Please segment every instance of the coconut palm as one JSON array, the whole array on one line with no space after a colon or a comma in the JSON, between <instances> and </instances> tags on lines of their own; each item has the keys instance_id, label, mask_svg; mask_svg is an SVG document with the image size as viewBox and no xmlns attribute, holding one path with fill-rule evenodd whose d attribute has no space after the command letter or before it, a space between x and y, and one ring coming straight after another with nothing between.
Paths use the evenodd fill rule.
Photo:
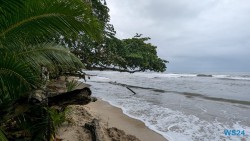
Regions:
<instances>
[{"instance_id":1,"label":"coconut palm","mask_svg":"<svg viewBox=\"0 0 250 141\"><path fill-rule=\"evenodd\" d=\"M0 116L4 114L1 111L8 113L9 109L15 104L16 100L23 96L30 94L31 91L42 86L40 77L41 71L41 65L48 67L51 71L61 69L69 70L82 68L84 66L79 59L71 53L68 48L53 43L54 38L58 36L74 36L80 33L88 36L94 39L101 39L101 26L98 22L94 16L93 18L90 4L81 0L0 0ZM20 125L29 129L29 135L31 130L30 125L26 125L28 117L21 111L17 114L10 114L9 118L16 121ZM1 126L5 120L4 117L0 117L0 140L6 140L4 136L4 132ZM32 107L36 109L41 109L39 114L43 113L43 107ZM42 119L38 125L42 125Z\"/></svg>"}]
</instances>

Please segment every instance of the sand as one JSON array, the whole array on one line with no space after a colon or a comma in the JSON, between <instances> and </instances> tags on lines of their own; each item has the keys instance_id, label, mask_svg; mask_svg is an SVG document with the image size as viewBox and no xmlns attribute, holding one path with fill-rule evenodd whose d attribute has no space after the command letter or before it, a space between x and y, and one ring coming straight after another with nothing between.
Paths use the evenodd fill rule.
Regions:
<instances>
[{"instance_id":1,"label":"sand","mask_svg":"<svg viewBox=\"0 0 250 141\"><path fill-rule=\"evenodd\" d=\"M121 109L113 106L111 105L107 102L100 100L96 101L89 104L85 106L87 107L89 112L99 118L103 122L104 122L106 126L111 127L115 127L124 131L125 131L125 133L133 135L140 139L142 141L166 141L166 139L161 135L148 128L144 123L136 119L131 118L123 113Z\"/></svg>"},{"instance_id":2,"label":"sand","mask_svg":"<svg viewBox=\"0 0 250 141\"><path fill-rule=\"evenodd\" d=\"M56 134L56 141L92 141L93 136L91 133L90 129L87 128L86 125L94 121L98 121L98 126L96 126L98 133L96 133L100 135L100 140L105 141L166 141L166 139L161 135L146 127L144 123L136 119L131 118L123 113L121 109L113 106L106 102L99 99L95 102L92 102L86 105L74 105L68 106L69 112L67 113L66 120L62 126L58 130ZM79 79L75 77L68 77L68 81L75 80ZM63 80L66 78L62 77L61 79Z\"/></svg>"},{"instance_id":3,"label":"sand","mask_svg":"<svg viewBox=\"0 0 250 141\"><path fill-rule=\"evenodd\" d=\"M92 141L92 137L90 132L85 126L86 123L90 123L93 119L97 119L100 126L98 126L99 132L101 135L101 140L106 141L167 141L164 137L145 126L144 122L128 117L127 115L123 114L121 109L113 106L106 102L98 99L98 101L90 103L86 105L79 105L69 106L70 111L67 115L67 119L65 123L60 127L56 134L57 140L64 141Z\"/></svg>"}]
</instances>

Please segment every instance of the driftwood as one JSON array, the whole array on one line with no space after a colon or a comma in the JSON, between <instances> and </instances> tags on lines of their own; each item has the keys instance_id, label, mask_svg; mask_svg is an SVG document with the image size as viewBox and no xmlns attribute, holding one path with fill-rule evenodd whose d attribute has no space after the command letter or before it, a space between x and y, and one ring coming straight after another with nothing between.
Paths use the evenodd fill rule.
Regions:
<instances>
[{"instance_id":1,"label":"driftwood","mask_svg":"<svg viewBox=\"0 0 250 141\"><path fill-rule=\"evenodd\" d=\"M84 88L82 89L78 89L73 91L62 93L62 94L51 97L48 98L48 105L51 106L63 106L74 105L78 104L82 105L89 104L87 103L91 102L91 96L90 98L91 92L89 88Z\"/></svg>"},{"instance_id":2,"label":"driftwood","mask_svg":"<svg viewBox=\"0 0 250 141\"><path fill-rule=\"evenodd\" d=\"M118 83L116 81L114 82L109 82L110 84L117 85L125 87L129 90L135 95L137 93L134 91L130 88L129 89L129 85ZM131 86L130 85L130 87L131 87Z\"/></svg>"},{"instance_id":3,"label":"driftwood","mask_svg":"<svg viewBox=\"0 0 250 141\"><path fill-rule=\"evenodd\" d=\"M114 127L107 129L101 126L99 120L95 119L94 119L90 122L85 124L84 128L89 130L91 134L92 138L92 141L125 141L140 141L139 139L132 135L128 135L122 130L120 130Z\"/></svg>"},{"instance_id":4,"label":"driftwood","mask_svg":"<svg viewBox=\"0 0 250 141\"><path fill-rule=\"evenodd\" d=\"M75 88L75 90L69 92L57 93L52 96L46 97L47 93L42 90L36 90L32 96L24 96L9 104L4 106L5 107L0 107L0 116L1 114L0 121L3 122L9 119L19 115L27 111L36 105L39 105L47 107L55 106L60 107L65 107L69 105L79 105L77 104L84 105L89 103L92 101L96 101L96 98L91 97L91 90L89 89L89 85L82 83Z\"/></svg>"},{"instance_id":5,"label":"driftwood","mask_svg":"<svg viewBox=\"0 0 250 141\"><path fill-rule=\"evenodd\" d=\"M131 88L127 87L126 88L132 92L134 94L136 94L136 92L134 92Z\"/></svg>"},{"instance_id":6,"label":"driftwood","mask_svg":"<svg viewBox=\"0 0 250 141\"><path fill-rule=\"evenodd\" d=\"M101 128L99 124L99 121L97 119L93 119L92 122L88 123L85 123L85 126L83 126L91 132L92 140L93 141L103 141L103 134L101 130Z\"/></svg>"}]
</instances>

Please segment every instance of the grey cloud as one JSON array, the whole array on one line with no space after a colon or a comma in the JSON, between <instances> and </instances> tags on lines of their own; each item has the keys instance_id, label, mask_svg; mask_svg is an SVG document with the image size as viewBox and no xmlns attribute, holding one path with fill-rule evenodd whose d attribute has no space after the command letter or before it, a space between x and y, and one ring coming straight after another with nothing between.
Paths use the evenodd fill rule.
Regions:
<instances>
[{"instance_id":1,"label":"grey cloud","mask_svg":"<svg viewBox=\"0 0 250 141\"><path fill-rule=\"evenodd\" d=\"M111 21L114 25L117 31L117 36L121 38L127 38L132 36L136 33L141 33L152 38L152 43L158 46L158 52L159 56L170 61L169 68L170 71L182 71L203 70L218 71L222 70L235 71L250 71L250 40L249 42L250 34L250 15L250 1L246 0L173 0L128 0L124 1L112 0L107 0L111 10ZM231 67L229 66L237 66L237 68Z\"/></svg>"}]
</instances>

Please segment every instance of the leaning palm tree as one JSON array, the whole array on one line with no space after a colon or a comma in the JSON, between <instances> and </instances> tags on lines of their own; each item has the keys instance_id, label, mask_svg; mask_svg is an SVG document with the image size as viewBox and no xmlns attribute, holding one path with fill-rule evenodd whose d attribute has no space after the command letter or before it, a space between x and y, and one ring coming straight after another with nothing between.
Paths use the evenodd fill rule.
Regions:
<instances>
[{"instance_id":1,"label":"leaning palm tree","mask_svg":"<svg viewBox=\"0 0 250 141\"><path fill-rule=\"evenodd\" d=\"M0 117L0 140L6 141L5 133L2 125L8 120L14 120L19 126L29 130L26 134L30 134L30 139L37 140L39 138L32 135L38 135L38 132L32 132L35 128L30 125L26 124L28 118L24 115L25 108L15 113L10 113L11 109L15 105L19 103L16 101L28 94L32 91L42 86L42 83L40 78L41 70L41 66L47 66L51 71L64 68L66 70L79 69L83 67L83 65L79 59L71 53L67 47L60 46L52 42L57 36L75 36L80 33L88 36L94 39L101 39L101 26L92 13L90 4L81 0L0 0L0 115L6 114L7 116ZM31 107L42 110L43 112L43 107ZM41 119L39 125L41 125L45 121ZM41 140L43 140L43 135L41 135ZM30 123L35 124L30 121Z\"/></svg>"}]
</instances>

